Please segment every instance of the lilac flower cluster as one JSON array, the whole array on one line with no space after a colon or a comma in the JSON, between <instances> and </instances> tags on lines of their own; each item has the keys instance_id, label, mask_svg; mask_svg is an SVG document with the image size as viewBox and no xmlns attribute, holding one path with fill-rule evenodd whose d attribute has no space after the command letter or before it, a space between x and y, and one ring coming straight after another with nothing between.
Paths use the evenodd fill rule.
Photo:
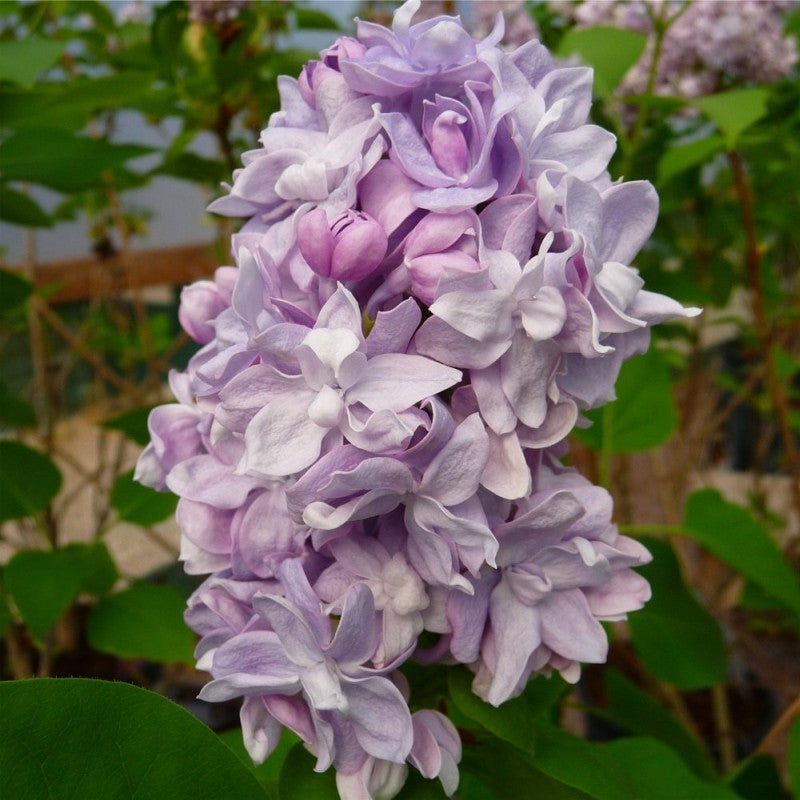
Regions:
<instances>
[{"instance_id":1,"label":"lilac flower cluster","mask_svg":"<svg viewBox=\"0 0 800 800\"><path fill-rule=\"evenodd\" d=\"M788 75L798 60L797 40L784 34L783 15L793 0L704 0L692 2L666 31L655 86L656 94L693 98L721 91L732 82L774 82ZM587 0L580 4L553 4L574 18L579 27L609 25L636 30L649 35L651 40L643 57L628 74L621 88L622 94L640 94L644 92L652 59L654 27L650 14L671 16L681 11L683 4L674 0Z\"/></svg>"},{"instance_id":2,"label":"lilac flower cluster","mask_svg":"<svg viewBox=\"0 0 800 800\"><path fill-rule=\"evenodd\" d=\"M342 38L305 67L299 79L279 78L281 105L214 211L250 218L231 243L236 264L184 289L179 319L202 348L170 382L177 402L154 409L149 420L152 441L140 458L136 477L147 485L176 492L186 570L209 576L188 602L187 623L200 634L197 665L214 676L200 696L213 702L243 697L241 717L246 746L255 761L266 759L286 726L316 755L318 771L333 765L342 798L392 797L402 786L409 764L453 793L458 783L459 737L450 721L436 710L409 711L409 686L398 668L408 659L470 665L475 693L495 706L518 694L532 675L555 670L574 682L582 662L603 662L608 646L600 620L618 620L647 601L649 585L631 569L650 558L639 544L617 533L609 494L560 463L565 439L585 410L612 399L620 364L647 347L650 324L694 312L647 290L630 263L654 226L658 197L646 182L613 183L606 168L615 146L612 135L587 122L593 73L586 68L559 68L536 40L507 53L496 47L503 34L502 18L481 42L467 35L456 16L411 23L420 0L410 0L395 13L392 29L360 21L357 38Z\"/></svg>"}]
</instances>

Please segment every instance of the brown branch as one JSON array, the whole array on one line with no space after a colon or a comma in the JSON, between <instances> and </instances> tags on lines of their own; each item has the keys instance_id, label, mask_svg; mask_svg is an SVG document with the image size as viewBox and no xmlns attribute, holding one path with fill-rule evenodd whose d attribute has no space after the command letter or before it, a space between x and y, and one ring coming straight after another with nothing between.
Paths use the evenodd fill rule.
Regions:
<instances>
[{"instance_id":1,"label":"brown branch","mask_svg":"<svg viewBox=\"0 0 800 800\"><path fill-rule=\"evenodd\" d=\"M761 270L761 254L758 244L752 198L744 168L739 154L735 151L729 151L728 156L740 205L747 246L746 253L746 263L752 291L752 307L755 330L762 356L767 384L772 404L775 411L784 449L785 461L792 480L793 502L800 515L800 462L791 425L788 399L777 374L772 346L772 335L767 319Z\"/></svg>"},{"instance_id":2,"label":"brown branch","mask_svg":"<svg viewBox=\"0 0 800 800\"><path fill-rule=\"evenodd\" d=\"M770 752L776 741L795 719L800 716L800 694L784 711L770 729L756 748L754 753L765 754Z\"/></svg>"}]
</instances>

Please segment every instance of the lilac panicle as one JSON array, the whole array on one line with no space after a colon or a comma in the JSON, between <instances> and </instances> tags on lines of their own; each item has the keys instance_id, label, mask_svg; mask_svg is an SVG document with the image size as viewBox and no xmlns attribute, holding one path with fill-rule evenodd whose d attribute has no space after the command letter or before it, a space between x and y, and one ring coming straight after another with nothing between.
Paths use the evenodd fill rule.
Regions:
<instances>
[{"instance_id":1,"label":"lilac panicle","mask_svg":"<svg viewBox=\"0 0 800 800\"><path fill-rule=\"evenodd\" d=\"M438 710L409 711L409 689L401 669L407 659L467 664L474 674L473 691L496 706L519 693L533 675L555 672L576 681L582 663L604 661L608 647L601 621L620 619L646 602L650 587L634 570L649 554L613 526L610 495L559 464L566 438L585 411L611 399L623 360L646 349L651 325L698 312L645 289L633 261L655 225L658 197L647 182L613 183L606 168L614 148L614 136L589 123L591 71L558 65L536 40L501 50L502 17L477 41L455 16L414 20L420 2L411 0L396 12L391 30L365 21L307 65L298 79L279 78L281 104L213 211L249 218L232 240L233 264L183 290L178 318L200 348L183 372L169 376L176 402L156 408L149 418L151 440L137 464L137 480L177 494L182 558L188 573L209 576L190 599L185 621L198 633L197 664L213 676L200 695L211 702L240 698L244 743L256 763L266 759L287 727L300 737L322 771L333 766L340 795L347 800L393 797L412 768L455 794L461 749L456 729ZM436 642L422 650L421 635Z\"/></svg>"}]
</instances>

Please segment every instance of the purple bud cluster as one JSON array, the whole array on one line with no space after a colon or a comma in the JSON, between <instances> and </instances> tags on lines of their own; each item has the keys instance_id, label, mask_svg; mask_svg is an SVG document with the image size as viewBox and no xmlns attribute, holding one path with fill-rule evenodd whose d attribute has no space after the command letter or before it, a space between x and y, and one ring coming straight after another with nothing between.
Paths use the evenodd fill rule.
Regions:
<instances>
[{"instance_id":1,"label":"purple bud cluster","mask_svg":"<svg viewBox=\"0 0 800 800\"><path fill-rule=\"evenodd\" d=\"M721 91L732 83L774 82L788 75L798 61L797 39L783 33L783 12L793 4L787 0L695 0L677 18L665 34L654 90L656 94L693 98ZM610 25L635 30L649 35L651 40L643 57L628 74L620 89L622 94L640 94L644 92L652 59L654 29L651 15L672 15L681 11L683 4L674 0L587 0L580 4L558 6L572 16L579 27Z\"/></svg>"},{"instance_id":2,"label":"purple bud cluster","mask_svg":"<svg viewBox=\"0 0 800 800\"><path fill-rule=\"evenodd\" d=\"M646 290L630 263L651 232L657 215L657 195L647 182L614 183L606 170L615 145L612 135L588 122L593 76L589 68L557 67L543 45L533 40L509 53L498 48L504 21L478 42L451 16L411 22L420 0L410 0L395 13L392 29L359 21L357 38L342 38L305 67L299 79L279 78L281 105L214 211L250 218L231 242L235 264L183 290L180 320L201 347L184 372L170 375L176 403L155 408L150 417L151 443L139 459L137 479L180 496L177 513L186 572L210 575L190 599L186 621L199 634L198 665L213 675L200 697L213 701L243 698L241 718L247 748L256 762L268 757L285 727L295 732L316 757L318 771L333 766L342 798L394 797L411 766L455 792L460 741L452 723L438 710L409 711L409 687L399 667L407 660L469 665L476 694L496 706L521 692L532 675L555 671L575 682L582 662L604 662L608 647L601 620L619 620L648 600L649 586L632 568L648 561L649 553L614 527L610 494L561 464L565 439L586 410L612 399L622 361L646 349L651 324L696 312Z\"/></svg>"}]
</instances>

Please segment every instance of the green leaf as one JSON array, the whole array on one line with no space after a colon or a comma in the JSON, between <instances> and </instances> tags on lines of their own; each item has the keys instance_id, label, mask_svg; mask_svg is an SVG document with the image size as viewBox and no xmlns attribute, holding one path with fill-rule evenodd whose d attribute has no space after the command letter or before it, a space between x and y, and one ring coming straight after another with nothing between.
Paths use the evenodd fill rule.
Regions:
<instances>
[{"instance_id":1,"label":"green leaf","mask_svg":"<svg viewBox=\"0 0 800 800\"><path fill-rule=\"evenodd\" d=\"M608 707L606 717L635 734L651 737L663 742L675 750L698 776L709 779L714 779L716 775L713 763L705 749L676 719L649 695L615 669L606 669L604 676L604 684Z\"/></svg>"},{"instance_id":2,"label":"green leaf","mask_svg":"<svg viewBox=\"0 0 800 800\"><path fill-rule=\"evenodd\" d=\"M9 394L4 391L0 391L0 424L18 427L33 427L36 423L36 415L32 406L24 400Z\"/></svg>"},{"instance_id":3,"label":"green leaf","mask_svg":"<svg viewBox=\"0 0 800 800\"><path fill-rule=\"evenodd\" d=\"M147 425L148 417L154 406L147 406L126 411L101 423L103 428L119 431L132 441L143 446L149 443L150 437Z\"/></svg>"},{"instance_id":4,"label":"green leaf","mask_svg":"<svg viewBox=\"0 0 800 800\"><path fill-rule=\"evenodd\" d=\"M284 761L279 780L279 800L339 800L339 796L336 786L334 774L332 768L323 773L314 772L314 766L317 760L308 753L302 744L297 744L292 748Z\"/></svg>"},{"instance_id":5,"label":"green leaf","mask_svg":"<svg viewBox=\"0 0 800 800\"><path fill-rule=\"evenodd\" d=\"M172 800L197 800L223 798L254 800L266 796L255 779L209 729L181 707L152 692L127 684L84 679L38 679L0 683L0 705L3 709L3 724L0 728L0 772L3 776L3 794L9 798L75 800L104 799L165 798Z\"/></svg>"},{"instance_id":6,"label":"green leaf","mask_svg":"<svg viewBox=\"0 0 800 800\"><path fill-rule=\"evenodd\" d=\"M523 797L544 798L548 800L585 800L591 796L574 787L565 784L549 776L533 766L524 758L522 753L511 746L496 739L491 739L464 746L460 770L463 777L456 796L461 800L518 800ZM473 776L479 783L478 787L463 778Z\"/></svg>"},{"instance_id":7,"label":"green leaf","mask_svg":"<svg viewBox=\"0 0 800 800\"><path fill-rule=\"evenodd\" d=\"M66 43L42 38L35 35L30 35L23 39L6 41L0 41L0 79L27 86L32 85L40 74L54 65L63 53L66 47Z\"/></svg>"},{"instance_id":8,"label":"green leaf","mask_svg":"<svg viewBox=\"0 0 800 800\"><path fill-rule=\"evenodd\" d=\"M341 28L335 19L322 11L313 8L305 7L298 7L294 9L295 24L298 29L304 30L308 29L337 31Z\"/></svg>"},{"instance_id":9,"label":"green leaf","mask_svg":"<svg viewBox=\"0 0 800 800\"><path fill-rule=\"evenodd\" d=\"M591 428L576 431L576 435L589 446L599 450L602 446L604 436L610 436L611 451L615 453L626 453L650 449L666 442L676 430L677 420L674 403L671 392L670 372L665 357L652 347L647 353L629 360L623 364L616 385L617 399L607 407L590 411L585 415L594 422ZM611 423L610 429L607 424L610 419Z\"/></svg>"},{"instance_id":10,"label":"green leaf","mask_svg":"<svg viewBox=\"0 0 800 800\"><path fill-rule=\"evenodd\" d=\"M628 781L633 785L635 797L653 800L741 800L732 789L722 785L703 780L690 771L675 753L662 743L649 738L627 738L614 741L604 746L606 756L628 767Z\"/></svg>"},{"instance_id":11,"label":"green leaf","mask_svg":"<svg viewBox=\"0 0 800 800\"><path fill-rule=\"evenodd\" d=\"M548 677L540 676L530 681L520 696L507 701L497 708L485 702L472 692L471 686L472 674L465 669L452 668L449 674L448 685L452 701L460 711L495 735L513 744L526 752L534 752L537 719L551 708L566 690L566 684L558 676Z\"/></svg>"},{"instance_id":12,"label":"green leaf","mask_svg":"<svg viewBox=\"0 0 800 800\"><path fill-rule=\"evenodd\" d=\"M38 204L27 195L12 189L5 184L0 184L0 219L9 223L26 227L51 227L53 223L51 217L46 214Z\"/></svg>"},{"instance_id":13,"label":"green leaf","mask_svg":"<svg viewBox=\"0 0 800 800\"><path fill-rule=\"evenodd\" d=\"M727 149L732 150L736 147L739 137L745 130L765 116L769 92L763 88L743 88L707 96L694 100L693 104L701 110L717 127L723 135Z\"/></svg>"},{"instance_id":14,"label":"green leaf","mask_svg":"<svg viewBox=\"0 0 800 800\"><path fill-rule=\"evenodd\" d=\"M33 290L32 284L16 272L6 269L0 268L0 311L6 311L22 304L31 294Z\"/></svg>"},{"instance_id":15,"label":"green leaf","mask_svg":"<svg viewBox=\"0 0 800 800\"><path fill-rule=\"evenodd\" d=\"M4 587L3 570L0 568L0 640L4 637L11 623L12 619L11 613L6 598L6 591Z\"/></svg>"},{"instance_id":16,"label":"green leaf","mask_svg":"<svg viewBox=\"0 0 800 800\"><path fill-rule=\"evenodd\" d=\"M683 689L700 689L725 681L727 658L724 637L716 620L701 606L684 585L677 559L669 545L658 540L648 540L644 543L653 555L653 562L638 570L650 583L653 595L644 608L631 615L629 621L633 646L647 669L657 678Z\"/></svg>"},{"instance_id":17,"label":"green leaf","mask_svg":"<svg viewBox=\"0 0 800 800\"><path fill-rule=\"evenodd\" d=\"M757 754L749 757L738 765L728 780L729 784L739 797L749 800L784 800L785 796L781 783L780 774L775 760L770 756L763 754Z\"/></svg>"},{"instance_id":18,"label":"green leaf","mask_svg":"<svg viewBox=\"0 0 800 800\"><path fill-rule=\"evenodd\" d=\"M691 168L709 161L711 157L722 151L724 147L724 140L718 135L714 134L709 136L689 142L671 146L665 153L658 165L658 180L661 185L671 178Z\"/></svg>"},{"instance_id":19,"label":"green leaf","mask_svg":"<svg viewBox=\"0 0 800 800\"><path fill-rule=\"evenodd\" d=\"M144 583L136 583L127 590L102 599L91 612L87 628L88 641L94 649L121 657L143 659L158 662L172 662L193 663L194 636L182 620L186 601L174 587Z\"/></svg>"},{"instance_id":20,"label":"green leaf","mask_svg":"<svg viewBox=\"0 0 800 800\"><path fill-rule=\"evenodd\" d=\"M20 443L12 441L0 441L0 522L29 516L44 510L59 492L62 480L60 471L49 457Z\"/></svg>"},{"instance_id":21,"label":"green leaf","mask_svg":"<svg viewBox=\"0 0 800 800\"><path fill-rule=\"evenodd\" d=\"M111 503L116 510L120 519L137 524L145 526L153 525L170 517L174 514L178 499L176 495L166 492L159 492L138 483L133 479L133 469L119 476L114 485L111 492Z\"/></svg>"},{"instance_id":22,"label":"green leaf","mask_svg":"<svg viewBox=\"0 0 800 800\"><path fill-rule=\"evenodd\" d=\"M127 144L114 144L105 140L78 136L70 132L54 128L28 128L14 133L0 144L0 169L6 179L28 181L66 192L77 191L101 185L104 173L121 169L127 161L153 152L152 148Z\"/></svg>"},{"instance_id":23,"label":"green leaf","mask_svg":"<svg viewBox=\"0 0 800 800\"><path fill-rule=\"evenodd\" d=\"M800 618L800 584L795 574L766 530L743 508L725 500L716 489L703 489L693 493L687 501L683 526L685 533L727 564L762 588L766 594L780 600Z\"/></svg>"},{"instance_id":24,"label":"green leaf","mask_svg":"<svg viewBox=\"0 0 800 800\"><path fill-rule=\"evenodd\" d=\"M539 746L533 762L535 766L551 776L585 792L597 800L714 800L739 800L734 792L727 787L703 780L690 771L675 753L662 743L649 738L623 738L607 744L592 744L556 728L542 726L538 738Z\"/></svg>"},{"instance_id":25,"label":"green leaf","mask_svg":"<svg viewBox=\"0 0 800 800\"><path fill-rule=\"evenodd\" d=\"M788 766L791 786L795 797L800 797L800 717L797 717L789 730L788 743Z\"/></svg>"},{"instance_id":26,"label":"green leaf","mask_svg":"<svg viewBox=\"0 0 800 800\"><path fill-rule=\"evenodd\" d=\"M87 543L76 543L68 545L57 551L62 558L70 562L72 571L80 576L80 592L100 597L110 591L119 577L117 569L104 542Z\"/></svg>"},{"instance_id":27,"label":"green leaf","mask_svg":"<svg viewBox=\"0 0 800 800\"><path fill-rule=\"evenodd\" d=\"M16 553L7 564L5 570L5 581L7 590L27 627L36 640L42 641L55 622L81 592L101 594L109 589L116 579L117 572L103 543L86 545L74 544L59 550L43 551L24 550Z\"/></svg>"},{"instance_id":28,"label":"green leaf","mask_svg":"<svg viewBox=\"0 0 800 800\"><path fill-rule=\"evenodd\" d=\"M565 57L577 55L586 63L594 68L594 79L597 92L604 97L609 97L619 85L628 71L642 57L648 38L644 35L633 31L611 27L594 27L590 28L569 30L563 37L557 49L558 55Z\"/></svg>"},{"instance_id":29,"label":"green leaf","mask_svg":"<svg viewBox=\"0 0 800 800\"><path fill-rule=\"evenodd\" d=\"M184 152L169 157L156 169L154 174L170 176L191 181L197 183L209 183L215 186L228 177L229 173L228 167L220 161L202 157L190 152Z\"/></svg>"},{"instance_id":30,"label":"green leaf","mask_svg":"<svg viewBox=\"0 0 800 800\"><path fill-rule=\"evenodd\" d=\"M221 741L234 752L241 761L255 776L259 783L267 789L271 797L277 798L279 775L287 755L294 746L300 742L299 737L288 729L284 728L277 746L266 760L261 765L254 765L244 746L242 728L234 728L218 734Z\"/></svg>"}]
</instances>

